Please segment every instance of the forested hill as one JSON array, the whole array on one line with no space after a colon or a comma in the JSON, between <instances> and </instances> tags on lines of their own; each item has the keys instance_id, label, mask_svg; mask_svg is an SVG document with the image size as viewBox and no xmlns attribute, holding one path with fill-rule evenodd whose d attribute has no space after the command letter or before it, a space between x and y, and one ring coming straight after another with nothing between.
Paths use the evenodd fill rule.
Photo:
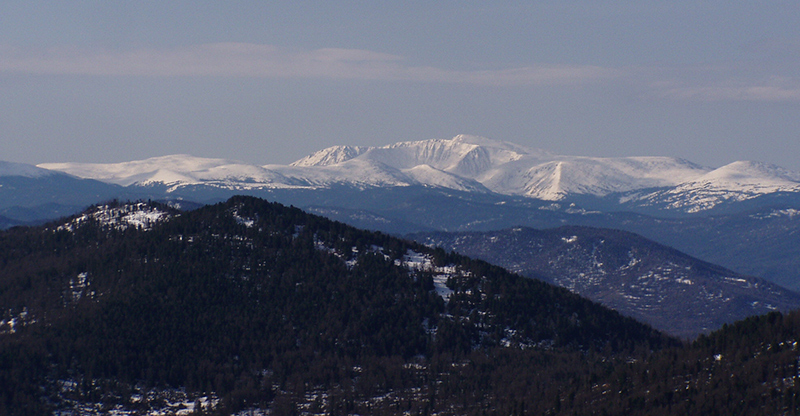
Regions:
<instances>
[{"instance_id":1,"label":"forested hill","mask_svg":"<svg viewBox=\"0 0 800 416\"><path fill-rule=\"evenodd\" d=\"M575 398L579 414L601 414L634 416L685 415L800 415L800 314L796 311L785 315L776 312L743 320L706 336L702 335L690 345L680 348L663 350L645 360L617 366L604 380L587 389L582 389Z\"/></svg>"},{"instance_id":2,"label":"forested hill","mask_svg":"<svg viewBox=\"0 0 800 416\"><path fill-rule=\"evenodd\" d=\"M796 356L796 318L777 315L743 326L734 326L686 347L648 327L555 286L514 275L486 263L380 234L363 231L291 208L249 197L236 197L223 203L184 213L153 203L101 205L74 217L39 227L17 227L0 234L0 415L146 413L250 414L266 408L273 414L587 414L602 412L610 414L715 408L703 399L734 394L754 409L797 411ZM770 332L778 323L789 329ZM736 343L746 346L738 355Z\"/></svg>"},{"instance_id":3,"label":"forested hill","mask_svg":"<svg viewBox=\"0 0 800 416\"><path fill-rule=\"evenodd\" d=\"M415 410L449 407L451 398L436 396L437 382L452 366L468 363L472 354L497 354L502 350L566 355L565 361L552 370L584 374L592 366L578 365L590 353L609 357L656 349L675 342L640 323L554 286L513 275L489 264L376 233L362 231L290 208L249 197L235 197L227 202L182 213L157 204L109 204L96 207L78 216L42 227L16 228L0 233L0 348L0 385L0 407L6 413L30 414L87 406L135 406L133 386L179 388L219 398L216 408L223 412L298 402L307 388L341 392L342 405L357 410L372 398L389 394ZM477 389L460 398L463 409L490 407L493 389L504 387L475 379ZM549 380L541 380L542 388L556 394Z\"/></svg>"}]
</instances>

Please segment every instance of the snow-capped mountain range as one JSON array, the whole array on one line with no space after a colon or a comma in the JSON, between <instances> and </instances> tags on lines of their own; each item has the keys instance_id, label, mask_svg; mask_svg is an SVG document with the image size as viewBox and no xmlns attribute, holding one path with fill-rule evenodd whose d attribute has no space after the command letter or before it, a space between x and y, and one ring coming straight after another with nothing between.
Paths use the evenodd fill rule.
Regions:
<instances>
[{"instance_id":1,"label":"snow-capped mountain range","mask_svg":"<svg viewBox=\"0 0 800 416\"><path fill-rule=\"evenodd\" d=\"M607 158L557 155L541 150L476 136L459 135L451 139L436 139L398 143L381 147L337 146L324 149L288 165L268 165L258 166L232 160L203 158L186 155L174 155L121 163L104 164L84 163L45 163L37 167L124 186L164 185L169 192L188 186L200 185L233 190L304 188L314 189L345 185L363 188L421 185L473 192L493 193L555 201L576 195L605 196L619 194L619 202L658 206L692 212L706 210L726 201L740 201L775 192L800 192L800 173L763 163L740 161L715 169L706 168L682 159L667 157L625 157ZM10 170L0 166L0 174Z\"/></svg>"}]
</instances>

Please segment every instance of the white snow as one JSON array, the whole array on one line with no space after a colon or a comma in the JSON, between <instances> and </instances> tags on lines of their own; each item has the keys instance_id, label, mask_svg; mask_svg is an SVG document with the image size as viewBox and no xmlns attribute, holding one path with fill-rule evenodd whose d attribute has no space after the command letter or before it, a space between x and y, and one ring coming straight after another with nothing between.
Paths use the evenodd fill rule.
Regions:
<instances>
[{"instance_id":1,"label":"white snow","mask_svg":"<svg viewBox=\"0 0 800 416\"><path fill-rule=\"evenodd\" d=\"M168 388L144 390L138 386L131 386L133 391L130 395L130 404L117 404L111 409L107 403L100 402L65 400L64 402L69 403L69 407L58 414L100 415L113 415L117 416L138 415L156 416L177 415L190 415L196 412L213 411L219 404L219 398L213 393L200 396L187 392L183 389ZM78 382L72 379L55 381L60 385L61 394L74 392L78 386ZM92 383L99 383L100 379L93 379Z\"/></svg>"},{"instance_id":2,"label":"white snow","mask_svg":"<svg viewBox=\"0 0 800 416\"><path fill-rule=\"evenodd\" d=\"M292 163L290 166L297 167L324 166L340 163L358 156L370 149L370 147L350 146L333 146L335 147L326 148L306 157Z\"/></svg>"},{"instance_id":3,"label":"white snow","mask_svg":"<svg viewBox=\"0 0 800 416\"><path fill-rule=\"evenodd\" d=\"M287 187L295 185L294 181L266 168L224 159L201 158L188 155L171 155L130 162L102 164L92 163L49 163L37 165L42 168L60 171L80 177L94 179L123 186L160 184L172 186L171 190L178 186L197 184L203 184L236 189L248 189L268 184L272 184L278 187Z\"/></svg>"},{"instance_id":4,"label":"white snow","mask_svg":"<svg viewBox=\"0 0 800 416\"><path fill-rule=\"evenodd\" d=\"M122 217L122 222L134 227L134 228L149 229L154 224L163 219L167 215L165 212L154 209L155 210L143 211L134 211L129 213Z\"/></svg>"},{"instance_id":5,"label":"white snow","mask_svg":"<svg viewBox=\"0 0 800 416\"><path fill-rule=\"evenodd\" d=\"M112 207L108 205L99 206L95 209L76 218L67 223L60 226L56 229L63 230L72 231L83 222L91 220L97 221L103 226L120 230L124 230L130 227L144 230L148 230L157 223L169 218L170 214L157 208L148 205L144 203L134 203Z\"/></svg>"},{"instance_id":6,"label":"white snow","mask_svg":"<svg viewBox=\"0 0 800 416\"><path fill-rule=\"evenodd\" d=\"M666 199L671 208L703 210L729 199L742 200L766 193L779 191L800 192L800 174L776 166L753 162L735 162L717 169L704 168L684 160L670 157L627 157L607 158L557 155L541 150L476 136L460 135L453 138L403 142L379 147L336 146L321 150L289 165L250 165L243 162L178 155L114 164L48 163L38 167L62 171L79 177L95 179L124 186L162 184L172 191L182 186L199 184L229 189L286 188L315 188L344 184L363 188L424 185L474 192L491 192L556 201L573 194L604 196L612 193L644 191L625 196L622 202L635 200L652 201ZM654 192L648 189L674 187Z\"/></svg>"},{"instance_id":7,"label":"white snow","mask_svg":"<svg viewBox=\"0 0 800 416\"><path fill-rule=\"evenodd\" d=\"M750 216L753 218L760 219L775 218L784 217L788 217L792 219L796 217L800 217L800 210L796 209L775 209L765 214L755 214Z\"/></svg>"},{"instance_id":8,"label":"white snow","mask_svg":"<svg viewBox=\"0 0 800 416\"><path fill-rule=\"evenodd\" d=\"M416 183L432 186L435 186L464 191L481 192L490 192L482 184L474 180L461 177L435 168L428 165L417 165L410 169L403 170L404 175L405 174Z\"/></svg>"},{"instance_id":9,"label":"white snow","mask_svg":"<svg viewBox=\"0 0 800 416\"><path fill-rule=\"evenodd\" d=\"M0 335L7 334L11 334L15 333L18 326L24 326L30 324L36 323L38 321L35 319L31 319L29 316L28 311L26 307L24 307L21 312L15 315L13 310L8 311L11 316L9 319L4 319L0 320Z\"/></svg>"},{"instance_id":10,"label":"white snow","mask_svg":"<svg viewBox=\"0 0 800 416\"><path fill-rule=\"evenodd\" d=\"M431 256L409 250L402 260L395 260L395 264L399 266L404 266L413 271L424 271L433 272L433 280L436 293L447 302L454 291L445 285L449 278L457 274L456 267L451 265L445 266L434 266Z\"/></svg>"},{"instance_id":11,"label":"white snow","mask_svg":"<svg viewBox=\"0 0 800 416\"><path fill-rule=\"evenodd\" d=\"M664 191L657 191L643 195L637 195L631 199L667 202L669 208L683 209L689 212L698 212L712 208L726 201L741 201L757 197L765 194L779 192L800 192L800 173L787 170L778 166L758 162L746 161L737 161L711 171L694 179L681 183L671 189Z\"/></svg>"},{"instance_id":12,"label":"white snow","mask_svg":"<svg viewBox=\"0 0 800 416\"><path fill-rule=\"evenodd\" d=\"M72 302L77 302L85 296L94 297L95 293L94 291L87 291L87 289L90 285L90 281L88 279L88 272L83 272L78 274L76 278L70 279L69 283L70 287L71 297L69 300Z\"/></svg>"},{"instance_id":13,"label":"white snow","mask_svg":"<svg viewBox=\"0 0 800 416\"><path fill-rule=\"evenodd\" d=\"M243 225L248 228L251 228L255 226L256 220L253 218L241 216L238 211L239 210L235 210L232 214L234 218L235 221L239 224Z\"/></svg>"}]
</instances>

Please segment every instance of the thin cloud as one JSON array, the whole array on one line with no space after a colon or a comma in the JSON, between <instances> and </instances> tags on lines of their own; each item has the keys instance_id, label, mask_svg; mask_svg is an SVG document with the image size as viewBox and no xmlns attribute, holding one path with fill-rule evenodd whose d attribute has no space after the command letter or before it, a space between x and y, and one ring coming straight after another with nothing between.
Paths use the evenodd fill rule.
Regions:
<instances>
[{"instance_id":1,"label":"thin cloud","mask_svg":"<svg viewBox=\"0 0 800 416\"><path fill-rule=\"evenodd\" d=\"M486 70L456 69L409 65L403 56L358 49L328 48L312 50L299 50L259 44L241 43L213 43L169 49L139 49L126 51L64 47L35 50L0 45L0 73L53 74L103 76L134 76L167 77L194 76L315 79L336 79L402 81L507 87L522 86L575 85L591 83L621 86L626 84L644 87L648 94L676 100L701 101L749 101L772 102L800 101L800 79L793 76L763 76L769 68L726 66L649 67L612 68L589 65L538 64L512 68Z\"/></svg>"},{"instance_id":2,"label":"thin cloud","mask_svg":"<svg viewBox=\"0 0 800 416\"><path fill-rule=\"evenodd\" d=\"M242 43L213 43L174 49L141 49L129 51L95 50L66 47L34 50L0 46L0 72L108 76L154 76L158 77L193 76L352 79L377 80L395 80L504 86L529 85L575 84L615 76L615 70L594 66L568 65L540 65L498 70L456 70L424 66L409 66L401 56L365 50L329 48L308 51L284 49L269 45Z\"/></svg>"},{"instance_id":3,"label":"thin cloud","mask_svg":"<svg viewBox=\"0 0 800 416\"><path fill-rule=\"evenodd\" d=\"M787 71L771 68L767 65L755 69L751 66L730 64L726 65L673 68L642 68L630 71L642 80L652 92L659 96L676 100L713 102L718 101L786 102L800 101L800 79L794 76L780 75L764 75L772 71L776 73Z\"/></svg>"},{"instance_id":4,"label":"thin cloud","mask_svg":"<svg viewBox=\"0 0 800 416\"><path fill-rule=\"evenodd\" d=\"M665 96L677 99L683 99L701 101L753 101L770 102L793 101L800 101L800 87L765 85L744 85L742 86L718 86L696 87L685 87L668 89L663 92Z\"/></svg>"}]
</instances>

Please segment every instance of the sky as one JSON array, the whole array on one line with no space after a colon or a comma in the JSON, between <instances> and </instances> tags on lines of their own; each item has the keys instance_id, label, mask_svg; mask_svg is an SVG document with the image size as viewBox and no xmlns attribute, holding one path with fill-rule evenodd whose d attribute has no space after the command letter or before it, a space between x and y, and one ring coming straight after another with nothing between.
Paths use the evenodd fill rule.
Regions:
<instances>
[{"instance_id":1,"label":"sky","mask_svg":"<svg viewBox=\"0 0 800 416\"><path fill-rule=\"evenodd\" d=\"M286 164L326 147L337 145L380 146L398 142L474 134L567 155L603 156L674 156L713 168L738 160L762 161L800 171L800 1L605 1L601 0L457 1L153 1L11 0L0 2L0 160L34 164L52 162L119 162L173 154L226 158L257 164Z\"/></svg>"}]
</instances>

